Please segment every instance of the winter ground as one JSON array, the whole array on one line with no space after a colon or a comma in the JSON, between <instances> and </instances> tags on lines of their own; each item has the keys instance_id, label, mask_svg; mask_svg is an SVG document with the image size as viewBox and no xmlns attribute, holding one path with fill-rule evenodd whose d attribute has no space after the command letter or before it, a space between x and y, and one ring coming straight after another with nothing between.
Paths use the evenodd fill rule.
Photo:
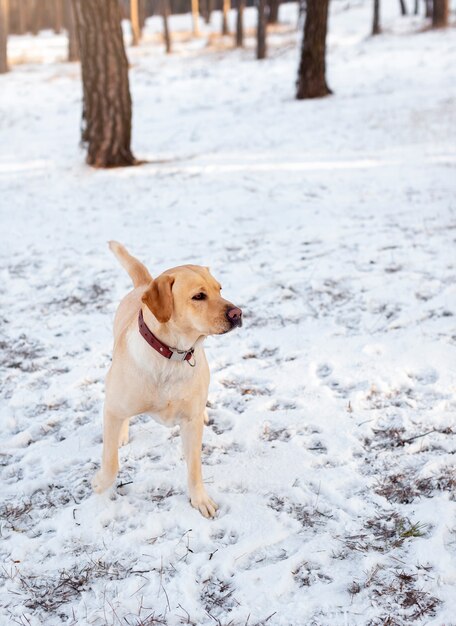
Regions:
<instances>
[{"instance_id":1,"label":"winter ground","mask_svg":"<svg viewBox=\"0 0 456 626\"><path fill-rule=\"evenodd\" d=\"M283 625L456 625L455 381L455 225L456 31L422 32L423 19L397 17L397 2L384 3L384 36L369 39L370 3L332 2L327 77L336 95L320 101L295 102L293 92L297 62L296 7L281 9L283 25L273 37L268 61L256 63L251 45L241 53L181 37L174 55L166 59L153 34L161 25L151 19L141 48L129 51L134 112L134 154L155 162L139 168L104 172L86 169L78 147L81 91L78 65L58 62L65 53L65 37L11 38L12 72L0 78L1 385L1 624L60 625L180 624ZM188 505L179 436L142 415L133 422L130 444L122 449L118 486L105 496L94 496L88 484L100 461L103 378L110 362L112 313L130 283L105 246L111 237L125 242L155 273L186 260L211 266L228 296L245 309L245 327L237 333L207 340L212 379L203 460L208 491L221 506L217 520L207 521Z\"/></svg>"}]
</instances>

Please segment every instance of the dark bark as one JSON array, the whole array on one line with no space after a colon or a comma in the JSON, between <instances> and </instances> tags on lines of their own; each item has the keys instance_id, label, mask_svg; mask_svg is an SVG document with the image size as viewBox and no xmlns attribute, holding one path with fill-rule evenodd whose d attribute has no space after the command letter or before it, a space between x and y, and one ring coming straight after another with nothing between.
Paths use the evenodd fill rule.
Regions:
<instances>
[{"instance_id":1,"label":"dark bark","mask_svg":"<svg viewBox=\"0 0 456 626\"><path fill-rule=\"evenodd\" d=\"M414 14L417 15L419 14L419 0L415 0L414 10Z\"/></svg>"},{"instance_id":2,"label":"dark bark","mask_svg":"<svg viewBox=\"0 0 456 626\"><path fill-rule=\"evenodd\" d=\"M87 164L100 168L135 165L136 161L130 149L132 108L128 76L128 63L125 51L121 27L119 3L115 0L72 0L80 50L83 87L83 121L82 142L87 145Z\"/></svg>"},{"instance_id":3,"label":"dark bark","mask_svg":"<svg viewBox=\"0 0 456 626\"><path fill-rule=\"evenodd\" d=\"M244 16L245 0L238 0L237 12L236 27L236 47L242 47L244 43Z\"/></svg>"},{"instance_id":4,"label":"dark bark","mask_svg":"<svg viewBox=\"0 0 456 626\"><path fill-rule=\"evenodd\" d=\"M407 7L405 3L405 0L399 0L400 5L401 15L405 16L406 14L407 16Z\"/></svg>"},{"instance_id":5,"label":"dark bark","mask_svg":"<svg viewBox=\"0 0 456 626\"><path fill-rule=\"evenodd\" d=\"M170 33L169 26L169 20L168 20L170 12L169 0L161 0L161 10L163 22L166 51L169 54L172 50L172 46Z\"/></svg>"},{"instance_id":6,"label":"dark bark","mask_svg":"<svg viewBox=\"0 0 456 626\"><path fill-rule=\"evenodd\" d=\"M298 26L300 25L302 17L305 15L306 11L306 0L298 0Z\"/></svg>"},{"instance_id":7,"label":"dark bark","mask_svg":"<svg viewBox=\"0 0 456 626\"><path fill-rule=\"evenodd\" d=\"M327 85L325 76L326 68L325 56L326 54L326 41L329 0L307 0L307 6L301 55L297 84L297 99L302 99L322 97L332 93Z\"/></svg>"},{"instance_id":8,"label":"dark bark","mask_svg":"<svg viewBox=\"0 0 456 626\"><path fill-rule=\"evenodd\" d=\"M231 4L231 0L222 0L222 35L229 35L228 16Z\"/></svg>"},{"instance_id":9,"label":"dark bark","mask_svg":"<svg viewBox=\"0 0 456 626\"><path fill-rule=\"evenodd\" d=\"M210 23L211 15L212 12L214 8L214 5L213 0L206 0L207 8L207 10L204 17L206 25Z\"/></svg>"},{"instance_id":10,"label":"dark bark","mask_svg":"<svg viewBox=\"0 0 456 626\"><path fill-rule=\"evenodd\" d=\"M433 1L431 0L425 0L426 5L426 9L425 16L428 18L432 17L433 7Z\"/></svg>"},{"instance_id":11,"label":"dark bark","mask_svg":"<svg viewBox=\"0 0 456 626\"><path fill-rule=\"evenodd\" d=\"M268 9L269 9L267 22L269 23L267 24L274 24L278 23L278 19L280 3L280 0L268 0Z\"/></svg>"},{"instance_id":12,"label":"dark bark","mask_svg":"<svg viewBox=\"0 0 456 626\"><path fill-rule=\"evenodd\" d=\"M206 24L207 22L208 24L209 16L209 5L208 0L200 0L199 4L200 6L200 13Z\"/></svg>"},{"instance_id":13,"label":"dark bark","mask_svg":"<svg viewBox=\"0 0 456 626\"><path fill-rule=\"evenodd\" d=\"M7 53L8 26L9 24L9 4L8 0L0 0L0 74L8 72Z\"/></svg>"},{"instance_id":14,"label":"dark bark","mask_svg":"<svg viewBox=\"0 0 456 626\"><path fill-rule=\"evenodd\" d=\"M77 37L75 21L73 9L72 2L71 0L65 0L64 11L64 20L66 27L68 35L68 61L72 62L80 60L79 47L78 38Z\"/></svg>"},{"instance_id":15,"label":"dark bark","mask_svg":"<svg viewBox=\"0 0 456 626\"><path fill-rule=\"evenodd\" d=\"M258 0L258 7L257 30L257 59L261 60L262 59L266 58L266 0Z\"/></svg>"},{"instance_id":16,"label":"dark bark","mask_svg":"<svg viewBox=\"0 0 456 626\"><path fill-rule=\"evenodd\" d=\"M437 28L446 27L448 24L448 20L449 4L448 0L434 0L433 4L432 23L433 28Z\"/></svg>"},{"instance_id":17,"label":"dark bark","mask_svg":"<svg viewBox=\"0 0 456 626\"><path fill-rule=\"evenodd\" d=\"M374 0L373 13L373 22L372 35L376 35L381 33L380 20L380 0Z\"/></svg>"}]
</instances>

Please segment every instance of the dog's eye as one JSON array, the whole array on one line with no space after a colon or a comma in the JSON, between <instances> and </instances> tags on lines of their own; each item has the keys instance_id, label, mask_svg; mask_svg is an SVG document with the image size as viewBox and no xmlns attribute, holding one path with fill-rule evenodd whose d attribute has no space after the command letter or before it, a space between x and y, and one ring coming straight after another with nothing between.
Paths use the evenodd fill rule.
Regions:
<instances>
[{"instance_id":1,"label":"dog's eye","mask_svg":"<svg viewBox=\"0 0 456 626\"><path fill-rule=\"evenodd\" d=\"M193 300L202 301L200 300L205 300L207 299L207 295L205 293L201 292L192 297Z\"/></svg>"}]
</instances>

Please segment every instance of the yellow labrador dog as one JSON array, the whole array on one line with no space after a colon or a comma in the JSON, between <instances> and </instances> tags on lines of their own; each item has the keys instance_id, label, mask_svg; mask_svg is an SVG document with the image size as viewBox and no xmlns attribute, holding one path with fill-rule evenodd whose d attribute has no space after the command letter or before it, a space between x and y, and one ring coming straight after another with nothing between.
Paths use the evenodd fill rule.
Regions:
<instances>
[{"instance_id":1,"label":"yellow labrador dog","mask_svg":"<svg viewBox=\"0 0 456 626\"><path fill-rule=\"evenodd\" d=\"M188 471L188 484L191 503L204 517L213 517L218 507L208 495L202 480L201 455L203 426L207 419L206 406L209 382L209 370L203 346L206 335L225 333L242 324L242 311L220 296L221 286L211 275L208 268L194 265L186 265L170 269L153 279L144 265L131 255L119 242L111 241L110 248L131 277L135 288L120 302L114 322L114 343L112 364L107 376L104 415L102 466L91 483L95 491L101 493L113 484L118 472L118 447L128 442L129 418L141 413L149 413L168 426L179 424Z\"/></svg>"}]
</instances>

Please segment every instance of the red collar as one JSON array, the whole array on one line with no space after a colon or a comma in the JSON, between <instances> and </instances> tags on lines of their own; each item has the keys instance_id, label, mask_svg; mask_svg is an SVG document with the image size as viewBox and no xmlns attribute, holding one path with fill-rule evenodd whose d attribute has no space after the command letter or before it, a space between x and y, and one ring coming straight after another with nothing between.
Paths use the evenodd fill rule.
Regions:
<instances>
[{"instance_id":1,"label":"red collar","mask_svg":"<svg viewBox=\"0 0 456 626\"><path fill-rule=\"evenodd\" d=\"M157 351L161 355L169 360L178 361L187 361L192 366L195 364L190 362L194 354L194 347L187 351L181 351L170 347L160 341L147 326L143 318L142 309L139 312L138 320L139 332L149 345Z\"/></svg>"}]
</instances>

